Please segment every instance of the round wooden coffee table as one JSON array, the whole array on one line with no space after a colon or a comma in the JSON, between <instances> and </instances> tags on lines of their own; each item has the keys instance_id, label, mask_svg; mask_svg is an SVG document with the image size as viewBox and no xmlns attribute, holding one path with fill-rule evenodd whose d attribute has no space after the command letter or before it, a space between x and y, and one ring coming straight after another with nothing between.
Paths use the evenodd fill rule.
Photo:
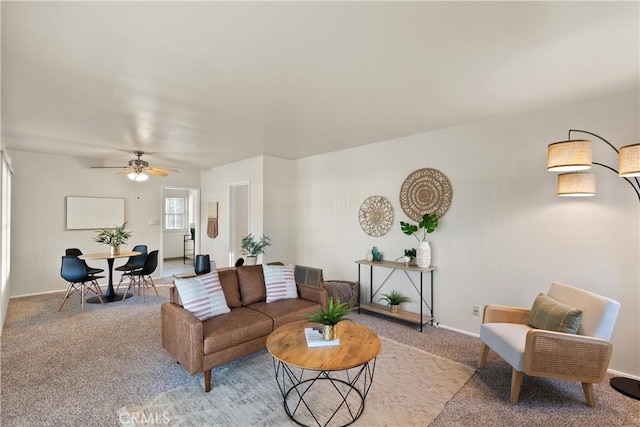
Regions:
<instances>
[{"instance_id":1,"label":"round wooden coffee table","mask_svg":"<svg viewBox=\"0 0 640 427\"><path fill-rule=\"evenodd\" d=\"M350 321L342 321L337 326L337 334L340 341L339 346L315 347L308 347L305 338L304 327L319 326L304 320L287 324L278 328L269 335L266 345L267 349L273 357L275 376L284 401L284 409L288 416L299 425L308 426L349 425L359 418L363 411L365 400L373 381L376 359L381 347L380 338L370 329Z\"/></svg>"}]
</instances>

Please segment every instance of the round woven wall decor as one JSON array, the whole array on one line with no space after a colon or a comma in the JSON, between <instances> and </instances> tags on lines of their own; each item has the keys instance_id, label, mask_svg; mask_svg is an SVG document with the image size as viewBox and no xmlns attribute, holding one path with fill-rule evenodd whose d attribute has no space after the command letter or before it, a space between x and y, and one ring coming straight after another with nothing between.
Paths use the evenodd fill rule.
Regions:
<instances>
[{"instance_id":1,"label":"round woven wall decor","mask_svg":"<svg viewBox=\"0 0 640 427\"><path fill-rule=\"evenodd\" d=\"M362 228L368 235L376 237L381 236L387 233L391 227L393 220L393 209L390 203L385 197L379 196L371 196L364 201L361 206L359 212L359 221Z\"/></svg>"},{"instance_id":2,"label":"round woven wall decor","mask_svg":"<svg viewBox=\"0 0 640 427\"><path fill-rule=\"evenodd\" d=\"M447 212L451 205L453 194L452 187L449 180L443 173L438 170L430 168L425 168L414 171L406 178L401 187L400 194L400 203L404 212L408 217L417 222L421 221L424 213L435 213L440 218Z\"/></svg>"}]
</instances>

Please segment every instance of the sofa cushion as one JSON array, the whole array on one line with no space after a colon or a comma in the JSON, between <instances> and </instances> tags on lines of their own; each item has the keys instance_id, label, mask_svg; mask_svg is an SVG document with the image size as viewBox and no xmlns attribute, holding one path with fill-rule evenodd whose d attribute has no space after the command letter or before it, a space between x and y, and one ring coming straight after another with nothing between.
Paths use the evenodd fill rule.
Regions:
<instances>
[{"instance_id":1,"label":"sofa cushion","mask_svg":"<svg viewBox=\"0 0 640 427\"><path fill-rule=\"evenodd\" d=\"M236 271L236 268L222 268L224 269L217 269L220 281L227 303L230 308L241 307L242 304Z\"/></svg>"},{"instance_id":2,"label":"sofa cushion","mask_svg":"<svg viewBox=\"0 0 640 427\"><path fill-rule=\"evenodd\" d=\"M583 310L575 308L557 301L541 292L535 299L529 316L528 325L534 328L566 333L576 334L579 328L583 313Z\"/></svg>"},{"instance_id":3,"label":"sofa cushion","mask_svg":"<svg viewBox=\"0 0 640 427\"><path fill-rule=\"evenodd\" d=\"M217 271L214 271L207 274L189 278L179 279L175 279L174 283L177 289L184 308L200 320L206 320L215 316L230 312L219 279Z\"/></svg>"},{"instance_id":4,"label":"sofa cushion","mask_svg":"<svg viewBox=\"0 0 640 427\"><path fill-rule=\"evenodd\" d=\"M266 292L263 274L262 265L257 265L253 266L243 266L236 269L237 276L243 305L246 306L256 302L265 301L266 297Z\"/></svg>"},{"instance_id":5,"label":"sofa cushion","mask_svg":"<svg viewBox=\"0 0 640 427\"><path fill-rule=\"evenodd\" d=\"M287 299L293 299L298 298L297 288L295 280L293 265L282 266L268 265L263 265L263 270L266 293L266 302L269 303L280 300Z\"/></svg>"},{"instance_id":6,"label":"sofa cushion","mask_svg":"<svg viewBox=\"0 0 640 427\"><path fill-rule=\"evenodd\" d=\"M272 319L259 312L243 307L235 308L229 313L211 318L203 322L204 349L204 354L211 354L252 340L270 334L272 330Z\"/></svg>"},{"instance_id":7,"label":"sofa cushion","mask_svg":"<svg viewBox=\"0 0 640 427\"><path fill-rule=\"evenodd\" d=\"M247 308L257 311L266 315L273 319L273 330L287 323L306 319L303 315L313 313L320 309L321 304L302 299L289 299L287 300L280 300L272 303L260 302L249 305Z\"/></svg>"}]
</instances>

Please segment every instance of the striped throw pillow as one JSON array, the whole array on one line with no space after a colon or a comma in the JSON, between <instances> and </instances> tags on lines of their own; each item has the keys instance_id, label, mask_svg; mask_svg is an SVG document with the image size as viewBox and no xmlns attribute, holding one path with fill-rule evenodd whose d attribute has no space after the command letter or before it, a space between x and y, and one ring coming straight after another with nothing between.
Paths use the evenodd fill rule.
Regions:
<instances>
[{"instance_id":1,"label":"striped throw pillow","mask_svg":"<svg viewBox=\"0 0 640 427\"><path fill-rule=\"evenodd\" d=\"M280 266L276 265L263 265L263 271L266 290L266 302L268 303L285 299L293 299L298 298L297 289L294 274L294 269L293 265Z\"/></svg>"},{"instance_id":2,"label":"striped throw pillow","mask_svg":"<svg viewBox=\"0 0 640 427\"><path fill-rule=\"evenodd\" d=\"M216 270L207 274L191 278L179 279L175 279L174 283L177 289L184 308L202 321L231 311L227 305L223 290Z\"/></svg>"},{"instance_id":3,"label":"striped throw pillow","mask_svg":"<svg viewBox=\"0 0 640 427\"><path fill-rule=\"evenodd\" d=\"M534 302L531 309L528 321L528 325L538 329L574 334L578 333L583 314L583 310L572 307L555 300L540 292Z\"/></svg>"}]
</instances>

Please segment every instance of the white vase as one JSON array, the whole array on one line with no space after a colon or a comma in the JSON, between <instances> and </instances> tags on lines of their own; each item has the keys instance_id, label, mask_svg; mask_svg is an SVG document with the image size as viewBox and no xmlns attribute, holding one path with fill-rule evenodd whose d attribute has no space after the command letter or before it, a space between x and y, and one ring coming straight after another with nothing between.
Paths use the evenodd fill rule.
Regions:
<instances>
[{"instance_id":1,"label":"white vase","mask_svg":"<svg viewBox=\"0 0 640 427\"><path fill-rule=\"evenodd\" d=\"M245 265L250 265L248 266L256 265L257 263L257 256L247 256L245 260L244 266Z\"/></svg>"},{"instance_id":2,"label":"white vase","mask_svg":"<svg viewBox=\"0 0 640 427\"><path fill-rule=\"evenodd\" d=\"M431 249L428 241L419 242L416 250L416 258L417 266L422 268L426 268L430 266L431 262Z\"/></svg>"},{"instance_id":3,"label":"white vase","mask_svg":"<svg viewBox=\"0 0 640 427\"><path fill-rule=\"evenodd\" d=\"M366 260L370 262L373 261L373 254L371 250L369 250L366 254Z\"/></svg>"}]
</instances>

